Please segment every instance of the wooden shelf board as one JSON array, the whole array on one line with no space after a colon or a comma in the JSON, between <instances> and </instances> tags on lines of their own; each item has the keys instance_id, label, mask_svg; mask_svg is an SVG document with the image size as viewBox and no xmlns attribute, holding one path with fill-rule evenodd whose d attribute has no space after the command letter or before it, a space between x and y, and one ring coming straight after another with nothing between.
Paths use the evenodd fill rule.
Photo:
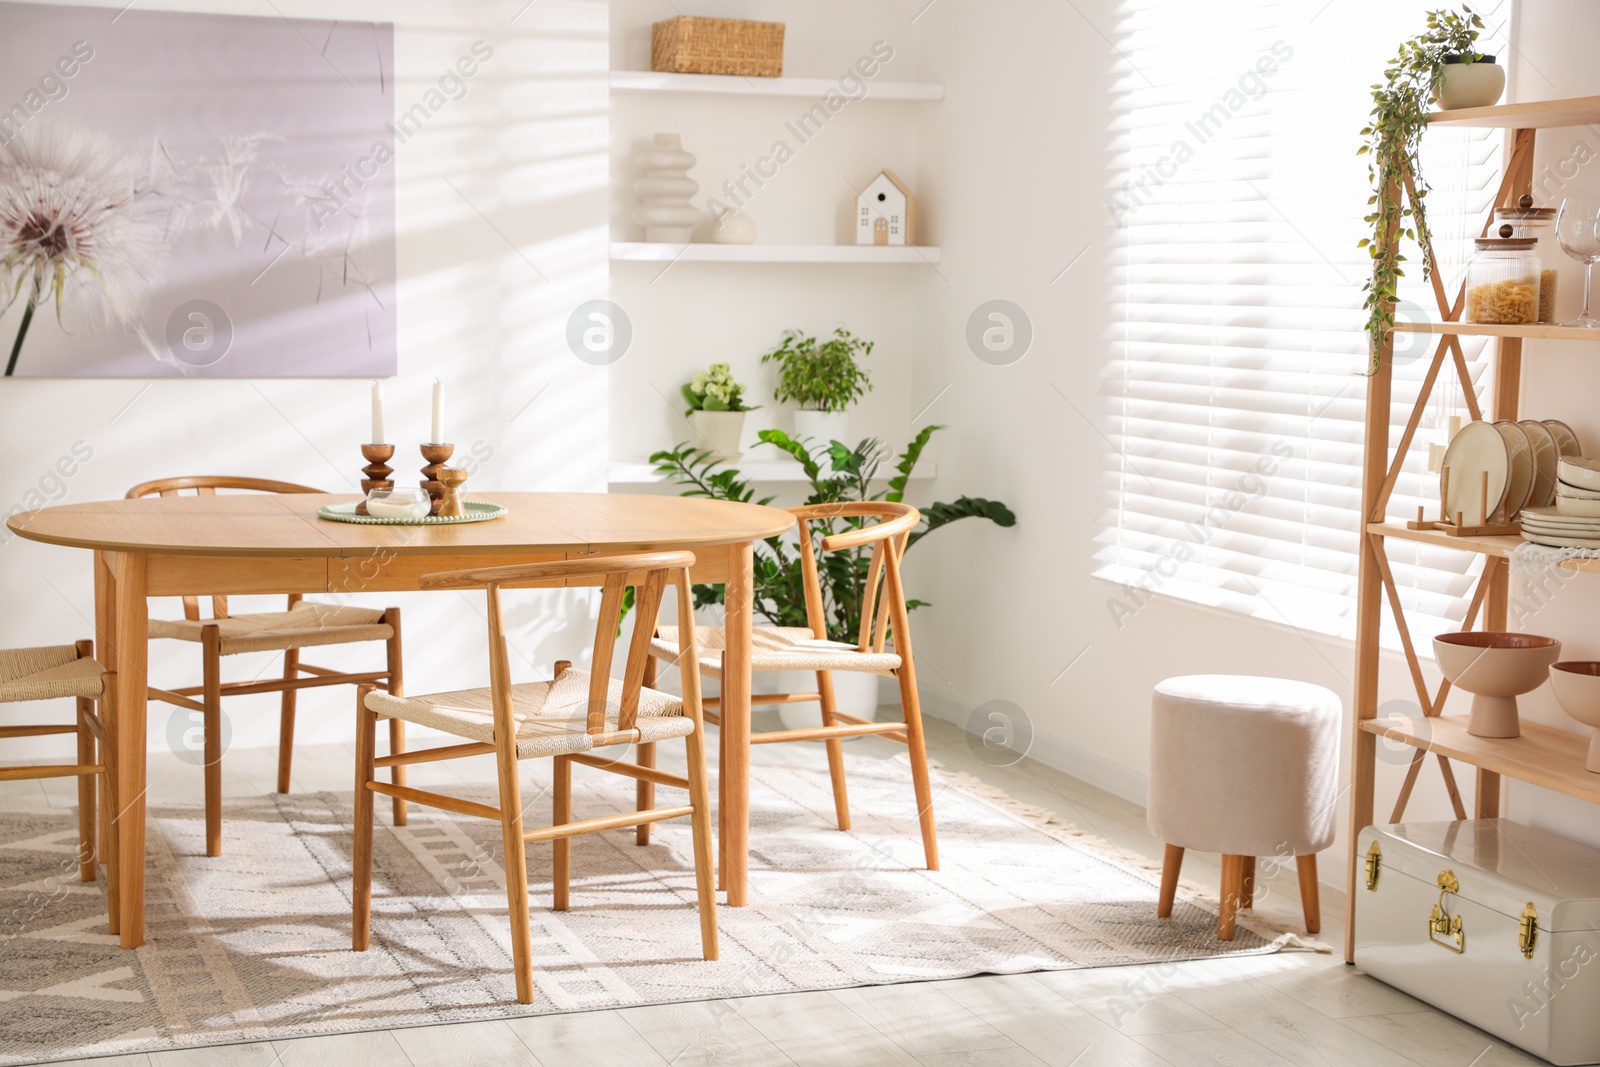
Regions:
<instances>
[{"instance_id":1,"label":"wooden shelf board","mask_svg":"<svg viewBox=\"0 0 1600 1067\"><path fill-rule=\"evenodd\" d=\"M1453 536L1437 530L1414 530L1400 524L1372 523L1367 528L1369 533L1391 538L1499 557L1508 557L1523 542L1520 536ZM1600 559L1573 558L1562 561L1559 565L1572 570L1600 573Z\"/></svg>"},{"instance_id":2,"label":"wooden shelf board","mask_svg":"<svg viewBox=\"0 0 1600 1067\"><path fill-rule=\"evenodd\" d=\"M942 261L941 249L934 246L807 245L733 245L708 243L680 244L636 242L613 242L610 247L610 259L615 262L671 263L676 262L769 263L884 265L931 265Z\"/></svg>"},{"instance_id":3,"label":"wooden shelf board","mask_svg":"<svg viewBox=\"0 0 1600 1067\"><path fill-rule=\"evenodd\" d=\"M761 446L760 450L776 458L759 459L751 452L746 452L742 459L727 465L738 469L746 480L758 483L808 482L798 461L780 454L770 446ZM608 480L611 485L665 484L666 479L655 471L653 465L646 461L622 461L610 463L608 471ZM918 481L931 479L937 476L937 464L925 460L917 465L911 480ZM886 482L894 473L889 464L880 468L880 477L874 481Z\"/></svg>"},{"instance_id":4,"label":"wooden shelf board","mask_svg":"<svg viewBox=\"0 0 1600 1067\"><path fill-rule=\"evenodd\" d=\"M1467 717L1450 715L1424 719L1362 720L1359 726L1363 731L1426 750L1519 780L1591 802L1600 802L1600 775L1584 769L1589 742L1587 737L1528 722L1521 723L1522 737L1505 739L1475 737L1467 732Z\"/></svg>"},{"instance_id":5,"label":"wooden shelf board","mask_svg":"<svg viewBox=\"0 0 1600 1067\"><path fill-rule=\"evenodd\" d=\"M1600 121L1600 96L1583 97L1434 112L1429 115L1429 125L1435 125L1519 129L1536 129L1584 126Z\"/></svg>"},{"instance_id":6,"label":"wooden shelf board","mask_svg":"<svg viewBox=\"0 0 1600 1067\"><path fill-rule=\"evenodd\" d=\"M1600 328L1571 327L1552 324L1487 324L1456 322L1408 322L1394 324L1395 332L1438 335L1447 333L1462 336L1508 337L1586 341L1600 341Z\"/></svg>"},{"instance_id":7,"label":"wooden shelf board","mask_svg":"<svg viewBox=\"0 0 1600 1067\"><path fill-rule=\"evenodd\" d=\"M613 92L700 94L778 97L823 97L829 92L842 92L837 79L785 77L776 78L632 71L611 71L610 86ZM865 80L866 93L855 102L937 102L944 99L944 86L939 83Z\"/></svg>"}]
</instances>

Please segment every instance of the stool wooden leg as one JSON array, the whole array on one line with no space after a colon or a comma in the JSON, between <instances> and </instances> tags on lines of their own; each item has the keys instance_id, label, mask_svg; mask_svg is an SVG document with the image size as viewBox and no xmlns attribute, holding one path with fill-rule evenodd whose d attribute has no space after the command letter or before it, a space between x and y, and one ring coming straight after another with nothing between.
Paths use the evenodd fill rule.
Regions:
<instances>
[{"instance_id":1,"label":"stool wooden leg","mask_svg":"<svg viewBox=\"0 0 1600 1067\"><path fill-rule=\"evenodd\" d=\"M1240 894L1240 908L1253 910L1256 869L1256 857L1243 857L1243 873Z\"/></svg>"},{"instance_id":2,"label":"stool wooden leg","mask_svg":"<svg viewBox=\"0 0 1600 1067\"><path fill-rule=\"evenodd\" d=\"M202 628L203 670L203 741L206 856L220 857L222 849L222 795L221 760L223 755L220 662L220 629L213 623Z\"/></svg>"},{"instance_id":3,"label":"stool wooden leg","mask_svg":"<svg viewBox=\"0 0 1600 1067\"><path fill-rule=\"evenodd\" d=\"M1164 853L1158 910L1158 918L1171 918L1176 890L1184 855L1184 849L1167 843Z\"/></svg>"},{"instance_id":4,"label":"stool wooden leg","mask_svg":"<svg viewBox=\"0 0 1600 1067\"><path fill-rule=\"evenodd\" d=\"M1298 877L1307 932L1313 934L1320 932L1320 904L1319 885L1317 873L1317 858L1315 854L1297 857Z\"/></svg>"},{"instance_id":5,"label":"stool wooden leg","mask_svg":"<svg viewBox=\"0 0 1600 1067\"><path fill-rule=\"evenodd\" d=\"M1240 901L1244 870L1245 857L1233 855L1223 855L1222 860L1221 902L1219 912L1218 939L1224 941L1234 940L1236 925L1236 913Z\"/></svg>"}]
</instances>

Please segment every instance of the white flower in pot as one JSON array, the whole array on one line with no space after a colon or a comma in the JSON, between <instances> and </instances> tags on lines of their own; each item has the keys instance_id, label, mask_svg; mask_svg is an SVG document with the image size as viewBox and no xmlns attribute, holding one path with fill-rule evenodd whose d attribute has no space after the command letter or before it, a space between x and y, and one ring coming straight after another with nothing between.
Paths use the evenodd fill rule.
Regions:
<instances>
[{"instance_id":1,"label":"white flower in pot","mask_svg":"<svg viewBox=\"0 0 1600 1067\"><path fill-rule=\"evenodd\" d=\"M696 447L706 449L722 460L738 460L746 411L754 410L743 402L745 386L734 380L729 363L712 363L706 372L699 373L680 390L689 405L687 414L697 436Z\"/></svg>"},{"instance_id":2,"label":"white flower in pot","mask_svg":"<svg viewBox=\"0 0 1600 1067\"><path fill-rule=\"evenodd\" d=\"M870 354L875 345L838 326L830 339L821 342L797 329L787 331L781 344L762 357L762 363L778 362L781 376L773 395L779 402L792 401L800 405L794 416L794 439L804 442L811 453L826 452L833 441L848 443L848 408L872 388L868 374L857 361Z\"/></svg>"}]
</instances>

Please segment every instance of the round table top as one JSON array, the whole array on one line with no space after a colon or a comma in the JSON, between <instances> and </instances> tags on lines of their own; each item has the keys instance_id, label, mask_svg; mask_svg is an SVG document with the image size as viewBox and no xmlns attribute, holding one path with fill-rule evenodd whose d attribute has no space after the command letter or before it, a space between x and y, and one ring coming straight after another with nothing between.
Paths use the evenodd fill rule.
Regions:
<instances>
[{"instance_id":1,"label":"round table top","mask_svg":"<svg viewBox=\"0 0 1600 1067\"><path fill-rule=\"evenodd\" d=\"M357 495L249 493L145 498L62 505L16 515L6 525L19 536L35 541L100 551L182 555L280 557L342 557L381 554L419 555L566 552L615 552L737 543L777 536L794 526L794 517L781 509L751 504L682 497L617 494L472 492L469 499L498 503L509 509L505 518L477 523L409 526L342 523L318 518L319 507L362 499Z\"/></svg>"}]
</instances>

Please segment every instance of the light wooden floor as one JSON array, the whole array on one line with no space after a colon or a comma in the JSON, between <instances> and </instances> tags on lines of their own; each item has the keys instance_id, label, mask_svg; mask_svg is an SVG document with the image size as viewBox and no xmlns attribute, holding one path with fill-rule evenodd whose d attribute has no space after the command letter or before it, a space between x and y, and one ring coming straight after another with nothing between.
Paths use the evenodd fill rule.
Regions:
<instances>
[{"instance_id":1,"label":"light wooden floor","mask_svg":"<svg viewBox=\"0 0 1600 1067\"><path fill-rule=\"evenodd\" d=\"M1272 956L1181 964L1000 976L467 1024L437 1026L78 1061L103 1067L395 1067L538 1065L552 1067L719 1064L786 1065L1054 1065L1062 1067L1362 1065L1366 1067L1488 1067L1541 1063L1346 966L1340 956L1290 952ZM930 723L930 752L945 766L975 774L1020 800L1050 809L1123 847L1159 857L1162 846L1147 834L1141 809L1029 760L998 769L976 759L956 727ZM350 789L354 750L341 746L303 747L296 752L294 786L297 790ZM74 808L77 795L69 779L0 783L0 809ZM240 749L225 759L225 787L236 796L274 789L274 752ZM152 800L199 802L201 791L199 768L151 753ZM1299 900L1291 867L1258 889L1258 912L1280 921L1298 920ZM494 780L487 756L481 764L425 764L412 768L414 784ZM1342 945L1343 892L1324 886L1324 940ZM1214 887L1221 876L1216 856L1189 855L1184 874ZM791 745L758 747L762 761L820 758L820 751ZM892 755L897 746L870 738L850 743L848 760Z\"/></svg>"}]
</instances>

